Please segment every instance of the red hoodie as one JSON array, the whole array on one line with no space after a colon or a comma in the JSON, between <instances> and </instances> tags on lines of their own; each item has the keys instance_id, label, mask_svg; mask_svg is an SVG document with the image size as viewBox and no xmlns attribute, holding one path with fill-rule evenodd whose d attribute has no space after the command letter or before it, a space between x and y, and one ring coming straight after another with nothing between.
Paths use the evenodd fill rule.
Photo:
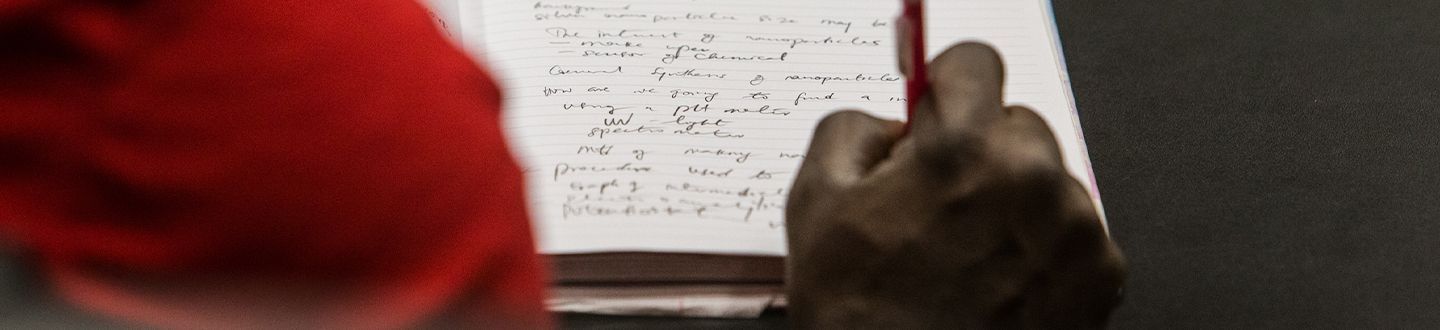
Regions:
<instances>
[{"instance_id":1,"label":"red hoodie","mask_svg":"<svg viewBox=\"0 0 1440 330\"><path fill-rule=\"evenodd\" d=\"M32 256L55 295L82 309L126 323L174 328L289 327L320 328L387 328L423 325L446 313L468 317L474 326L547 327L550 321L542 306L544 275L535 255L521 191L521 176L508 151L498 123L499 91L486 75L436 31L422 8L412 1L358 0L292 1L0 0L0 239Z\"/></svg>"}]
</instances>

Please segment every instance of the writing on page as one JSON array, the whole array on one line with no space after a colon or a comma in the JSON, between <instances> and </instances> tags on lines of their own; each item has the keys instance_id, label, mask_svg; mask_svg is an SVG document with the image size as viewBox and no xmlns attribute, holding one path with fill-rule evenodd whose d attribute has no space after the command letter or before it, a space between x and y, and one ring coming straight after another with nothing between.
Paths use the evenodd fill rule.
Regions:
<instances>
[{"instance_id":1,"label":"writing on page","mask_svg":"<svg viewBox=\"0 0 1440 330\"><path fill-rule=\"evenodd\" d=\"M507 109L505 126L530 182L531 206L544 253L575 253L619 250L784 255L783 210L788 190L817 120L838 109L862 109L882 117L902 119L904 106L903 79L896 67L893 18L900 7L895 1L616 0L533 1L483 1L483 37L466 35L466 46L482 48L505 88ZM1002 49L1010 67L1007 99L1034 107L1052 122L1077 175L1089 175L1048 25L1042 1L976 0L932 4L931 45L944 46L963 39L984 40Z\"/></svg>"}]
</instances>

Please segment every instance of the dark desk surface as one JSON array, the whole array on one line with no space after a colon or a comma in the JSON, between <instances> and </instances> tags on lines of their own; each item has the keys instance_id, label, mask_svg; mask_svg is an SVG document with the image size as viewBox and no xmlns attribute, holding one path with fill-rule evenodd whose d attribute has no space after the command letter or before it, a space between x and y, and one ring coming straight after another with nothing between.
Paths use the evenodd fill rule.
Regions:
<instances>
[{"instance_id":1,"label":"dark desk surface","mask_svg":"<svg viewBox=\"0 0 1440 330\"><path fill-rule=\"evenodd\" d=\"M1056 0L1055 6L1079 109L1114 235L1129 255L1132 271L1128 301L1115 316L1114 326L1125 329L1251 328L1440 328L1440 121L1440 2L1429 0L1374 0L1082 1Z\"/></svg>"},{"instance_id":2,"label":"dark desk surface","mask_svg":"<svg viewBox=\"0 0 1440 330\"><path fill-rule=\"evenodd\" d=\"M1131 260L1128 302L1115 314L1113 326L1120 329L1335 328L1440 328L1440 126L1440 0L1211 0L1121 0L1099 1L1055 0L1054 4L1081 117L1113 232ZM582 328L641 327L779 327L780 317L757 321L619 319L570 316L565 324Z\"/></svg>"}]
</instances>

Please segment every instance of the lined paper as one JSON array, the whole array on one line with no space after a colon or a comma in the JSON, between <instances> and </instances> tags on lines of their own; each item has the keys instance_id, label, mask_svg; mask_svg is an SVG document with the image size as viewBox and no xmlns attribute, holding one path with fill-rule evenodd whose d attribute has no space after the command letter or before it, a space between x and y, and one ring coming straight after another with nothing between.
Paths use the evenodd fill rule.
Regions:
<instances>
[{"instance_id":1,"label":"lined paper","mask_svg":"<svg viewBox=\"0 0 1440 330\"><path fill-rule=\"evenodd\" d=\"M861 109L882 117L903 118L903 79L896 70L893 18L900 9L897 1L853 0L758 1L754 0L583 0L559 1L468 0L460 2L464 44L484 57L506 88L505 129L525 171L541 252L551 254L629 251L783 256L785 252L783 208L788 190L818 119L838 109ZM1006 101L1035 108L1052 125L1065 153L1067 167L1094 192L1094 185L1045 0L931 1L929 35L932 55L959 40L979 40L997 46L1007 62Z\"/></svg>"},{"instance_id":2,"label":"lined paper","mask_svg":"<svg viewBox=\"0 0 1440 330\"><path fill-rule=\"evenodd\" d=\"M462 20L460 17L461 9L459 0L424 0L420 3L425 5L438 29L453 41L457 41L461 40L463 33L461 26ZM477 32L479 35L484 33ZM470 12L478 12L473 10Z\"/></svg>"}]
</instances>

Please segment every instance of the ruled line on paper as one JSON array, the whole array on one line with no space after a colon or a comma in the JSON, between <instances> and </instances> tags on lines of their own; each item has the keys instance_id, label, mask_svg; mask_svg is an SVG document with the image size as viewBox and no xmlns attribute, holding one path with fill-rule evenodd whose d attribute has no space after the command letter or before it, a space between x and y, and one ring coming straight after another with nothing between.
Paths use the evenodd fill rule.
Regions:
<instances>
[{"instance_id":1,"label":"ruled line on paper","mask_svg":"<svg viewBox=\"0 0 1440 330\"><path fill-rule=\"evenodd\" d=\"M485 52L507 95L506 130L527 174L542 253L604 252L614 250L784 255L783 210L787 192L816 122L831 110L862 109L886 118L901 119L905 102L895 63L892 20L899 3L868 0L805 0L785 1L714 0L674 1L640 0L505 1L484 0ZM1077 135L1069 124L1073 118L1059 70L1040 1L974 0L932 4L931 44L943 46L960 40L984 40L998 45L1008 64L1007 101L1034 107L1055 128L1072 171L1089 171L1076 166Z\"/></svg>"}]
</instances>

